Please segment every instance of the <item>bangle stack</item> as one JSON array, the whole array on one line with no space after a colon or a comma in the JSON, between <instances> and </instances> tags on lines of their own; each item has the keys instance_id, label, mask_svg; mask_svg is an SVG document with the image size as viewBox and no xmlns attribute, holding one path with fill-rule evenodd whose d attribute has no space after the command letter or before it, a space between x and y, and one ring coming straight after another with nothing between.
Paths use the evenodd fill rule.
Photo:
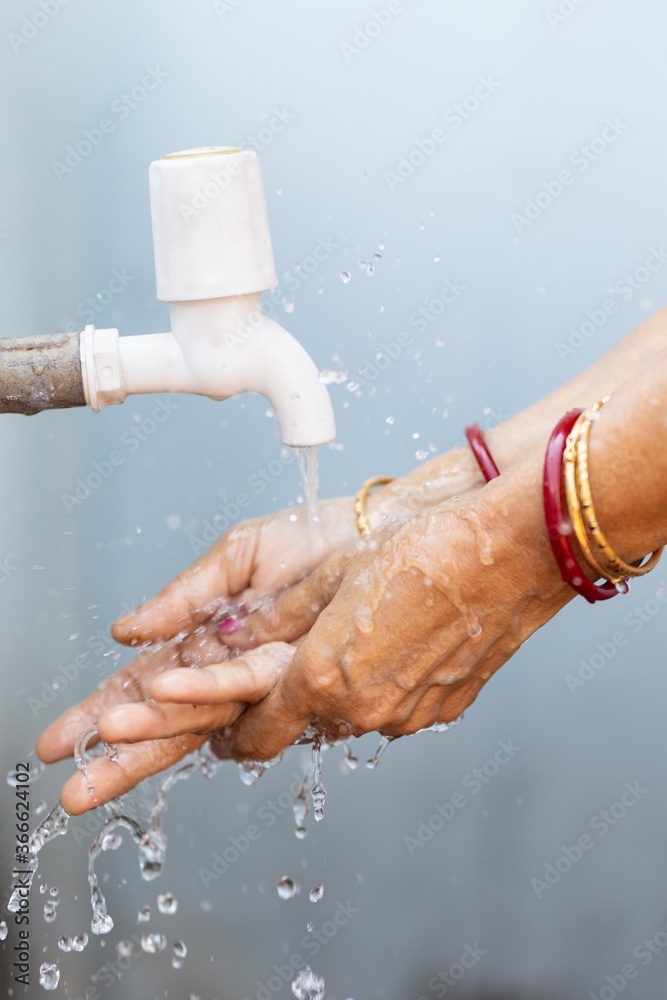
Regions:
<instances>
[{"instance_id":1,"label":"bangle stack","mask_svg":"<svg viewBox=\"0 0 667 1000\"><path fill-rule=\"evenodd\" d=\"M545 458L543 488L544 506L548 537L563 580L591 603L629 591L628 579L648 573L658 562L662 549L651 554L647 560L632 564L625 562L611 547L599 524L595 513L588 470L588 450L591 428L607 398L587 410L571 410L559 421L550 438ZM574 535L583 559L588 567L602 583L594 583L587 577L578 560L571 541Z\"/></svg>"}]
</instances>

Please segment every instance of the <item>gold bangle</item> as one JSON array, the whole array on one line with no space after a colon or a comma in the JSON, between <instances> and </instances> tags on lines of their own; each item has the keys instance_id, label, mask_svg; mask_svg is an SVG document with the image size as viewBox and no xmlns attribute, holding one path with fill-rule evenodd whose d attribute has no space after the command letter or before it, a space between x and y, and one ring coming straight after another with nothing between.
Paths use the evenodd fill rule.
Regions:
<instances>
[{"instance_id":1,"label":"gold bangle","mask_svg":"<svg viewBox=\"0 0 667 1000\"><path fill-rule=\"evenodd\" d=\"M581 513L587 536L592 544L592 555L608 579L616 580L625 577L638 577L644 575L654 568L661 556L663 549L661 548L653 552L643 564L641 560L634 564L627 563L616 553L609 543L597 520L593 503L588 468L588 447L594 412L598 414L608 397L596 404L582 415L575 446L576 458L574 465L576 487Z\"/></svg>"},{"instance_id":2,"label":"gold bangle","mask_svg":"<svg viewBox=\"0 0 667 1000\"><path fill-rule=\"evenodd\" d=\"M377 486L386 485L394 481L394 477L375 477L367 480L355 496L354 507L356 518L356 524L360 535L365 536L371 533L371 527L366 512L366 500L371 490Z\"/></svg>"},{"instance_id":3,"label":"gold bangle","mask_svg":"<svg viewBox=\"0 0 667 1000\"><path fill-rule=\"evenodd\" d=\"M566 497L567 507L573 530L581 552L587 564L596 573L596 579L601 576L617 584L622 578L622 574L610 575L605 568L596 558L591 548L583 519L581 505L577 487L577 460L578 452L577 448L583 424L587 415L586 411L580 415L568 436L563 456L563 484Z\"/></svg>"}]
</instances>

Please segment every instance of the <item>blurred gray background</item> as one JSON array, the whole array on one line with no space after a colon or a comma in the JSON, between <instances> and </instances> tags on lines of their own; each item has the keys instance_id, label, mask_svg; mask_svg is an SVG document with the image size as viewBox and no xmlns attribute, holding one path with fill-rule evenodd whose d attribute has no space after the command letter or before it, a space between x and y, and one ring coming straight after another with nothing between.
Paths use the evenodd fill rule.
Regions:
<instances>
[{"instance_id":1,"label":"blurred gray background","mask_svg":"<svg viewBox=\"0 0 667 1000\"><path fill-rule=\"evenodd\" d=\"M167 308L155 301L147 176L148 163L171 150L203 144L239 144L261 155L281 289L275 314L306 345L320 367L348 372L347 383L332 386L339 441L321 454L323 495L353 492L371 474L400 474L417 463L416 452L452 447L472 419L488 426L508 417L591 362L667 299L667 266L643 270L644 261L667 240L664 45L667 14L648 1L504 0L379 0L374 4L257 0L5 1L0 16L2 154L0 158L0 335L18 336L82 328L87 320L131 334L167 329ZM257 818L263 806L290 787L299 751L248 790L230 765L210 784L199 777L174 789L165 822L171 841L166 872L158 883L142 884L130 846L101 860L116 930L78 955L59 953L56 937L88 929L87 833L54 844L44 854L45 877L63 899L56 924L43 923L39 893L33 896L33 997L40 960L60 961L60 995L217 1000L292 996L278 968L302 948L308 920L320 928L343 904L357 911L308 961L327 981L327 997L396 1000L561 1000L661 996L667 968L665 717L665 605L655 598L667 569L634 585L631 597L593 608L577 600L494 678L460 727L445 735L426 734L391 745L377 770L342 774L337 749L326 756L327 818L300 843L287 813L270 827ZM276 428L261 397L222 402L180 397L170 418L132 450L126 434L154 411L156 399L136 396L120 408L2 417L0 518L3 769L30 755L39 730L115 668L114 655L96 656L43 710L32 703L121 610L151 594L195 557L190 536L281 450ZM178 897L179 911L150 925L190 948L183 970L172 970L168 953L137 958L123 974L90 978L116 959L115 943L138 932L136 910L168 888ZM549 890L531 885L636 781L645 792ZM229 871L205 888L197 871L254 822L262 837ZM296 502L301 486L293 463L247 513L254 517ZM412 857L405 840L465 787L467 804ZM105 116L114 122L113 132L67 173L53 165ZM378 349L405 330L414 338L388 370L349 389ZM124 463L81 503L67 503L78 482L119 447ZM501 739L522 748L474 795L465 776L492 760ZM394 175L436 127L448 136L410 175L396 181ZM33 787L33 800L54 803L72 764L62 764ZM574 334L609 298L617 310L588 336ZM143 100L122 101L151 69L161 81ZM4 787L1 837L11 847L13 791ZM275 886L283 874L297 879L303 892L292 900L279 900ZM448 281L466 289L444 309L433 305ZM593 658L592 680L574 689L567 679ZM539 214L528 225L516 220L542 191ZM3 947L4 985L9 990L12 933ZM557 198L553 181L566 168L574 180ZM106 294L114 271L126 275L122 292ZM314 906L307 891L320 881L326 897ZM322 240L330 247L314 270L311 257ZM611 638L621 628L629 640L617 650ZM359 754L371 757L376 740L369 736ZM277 109L286 125L270 130Z\"/></svg>"}]
</instances>

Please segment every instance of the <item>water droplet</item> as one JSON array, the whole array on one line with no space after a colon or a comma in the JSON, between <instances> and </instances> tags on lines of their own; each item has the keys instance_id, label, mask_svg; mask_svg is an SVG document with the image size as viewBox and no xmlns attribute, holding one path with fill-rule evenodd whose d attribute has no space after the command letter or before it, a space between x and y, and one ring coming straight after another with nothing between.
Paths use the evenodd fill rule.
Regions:
<instances>
[{"instance_id":1,"label":"water droplet","mask_svg":"<svg viewBox=\"0 0 667 1000\"><path fill-rule=\"evenodd\" d=\"M335 384L341 384L348 380L348 373L344 371L339 371L328 369L323 369L319 374L318 378L321 383L326 385Z\"/></svg>"},{"instance_id":2,"label":"water droplet","mask_svg":"<svg viewBox=\"0 0 667 1000\"><path fill-rule=\"evenodd\" d=\"M187 954L187 947L184 942L180 940L173 941L173 947L174 955L179 959L183 959Z\"/></svg>"},{"instance_id":3,"label":"water droplet","mask_svg":"<svg viewBox=\"0 0 667 1000\"><path fill-rule=\"evenodd\" d=\"M309 966L307 966L298 972L292 984L292 991L297 1000L323 1000L325 993L325 983L323 979L313 973Z\"/></svg>"},{"instance_id":4,"label":"water droplet","mask_svg":"<svg viewBox=\"0 0 667 1000\"><path fill-rule=\"evenodd\" d=\"M478 621L472 625L468 631L468 635L472 638L476 638L482 634L482 628Z\"/></svg>"},{"instance_id":5,"label":"water droplet","mask_svg":"<svg viewBox=\"0 0 667 1000\"><path fill-rule=\"evenodd\" d=\"M48 886L44 883L43 882L40 886L40 894L45 894L48 890Z\"/></svg>"},{"instance_id":6,"label":"water droplet","mask_svg":"<svg viewBox=\"0 0 667 1000\"><path fill-rule=\"evenodd\" d=\"M350 392L355 392L360 388L360 384L357 381L353 380L347 384L346 389Z\"/></svg>"},{"instance_id":7,"label":"water droplet","mask_svg":"<svg viewBox=\"0 0 667 1000\"><path fill-rule=\"evenodd\" d=\"M168 892L158 896L157 899L158 908L161 914L171 915L177 912L178 904L172 893Z\"/></svg>"},{"instance_id":8,"label":"water droplet","mask_svg":"<svg viewBox=\"0 0 667 1000\"><path fill-rule=\"evenodd\" d=\"M179 514L175 513L170 513L167 517L166 522L168 529L173 530L179 530L182 525L182 520Z\"/></svg>"},{"instance_id":9,"label":"water droplet","mask_svg":"<svg viewBox=\"0 0 667 1000\"><path fill-rule=\"evenodd\" d=\"M294 881L290 877L284 876L279 879L277 886L277 891L280 898L285 900L293 898L297 892L297 887Z\"/></svg>"},{"instance_id":10,"label":"water droplet","mask_svg":"<svg viewBox=\"0 0 667 1000\"><path fill-rule=\"evenodd\" d=\"M437 264L437 263L441 262L441 255L435 255L433 259L433 262Z\"/></svg>"},{"instance_id":11,"label":"water droplet","mask_svg":"<svg viewBox=\"0 0 667 1000\"><path fill-rule=\"evenodd\" d=\"M45 901L43 913L45 921L50 923L55 921L57 914L57 905L54 901L50 900L46 902Z\"/></svg>"},{"instance_id":12,"label":"water droplet","mask_svg":"<svg viewBox=\"0 0 667 1000\"><path fill-rule=\"evenodd\" d=\"M5 920L0 921L0 941L6 939L8 934L8 926Z\"/></svg>"},{"instance_id":13,"label":"water droplet","mask_svg":"<svg viewBox=\"0 0 667 1000\"><path fill-rule=\"evenodd\" d=\"M347 271L345 271L340 274L340 278L342 283L347 284L351 279L351 273Z\"/></svg>"},{"instance_id":14,"label":"water droplet","mask_svg":"<svg viewBox=\"0 0 667 1000\"><path fill-rule=\"evenodd\" d=\"M319 902L323 898L324 892L324 884L319 884L314 887L310 890L309 898L311 902Z\"/></svg>"},{"instance_id":15,"label":"water droplet","mask_svg":"<svg viewBox=\"0 0 667 1000\"><path fill-rule=\"evenodd\" d=\"M141 941L141 946L144 952L151 954L155 954L162 951L166 948L167 944L166 936L163 934L154 933L152 934L147 934L142 936Z\"/></svg>"},{"instance_id":16,"label":"water droplet","mask_svg":"<svg viewBox=\"0 0 667 1000\"><path fill-rule=\"evenodd\" d=\"M50 991L55 990L59 984L60 976L60 971L56 964L42 963L39 970L39 982L43 989Z\"/></svg>"},{"instance_id":17,"label":"water droplet","mask_svg":"<svg viewBox=\"0 0 667 1000\"><path fill-rule=\"evenodd\" d=\"M385 421L390 426L394 424L395 420L396 419L392 416L388 416Z\"/></svg>"},{"instance_id":18,"label":"water droplet","mask_svg":"<svg viewBox=\"0 0 667 1000\"><path fill-rule=\"evenodd\" d=\"M71 937L64 935L59 938L58 943L58 947L64 952L68 953L72 951L73 947L73 942Z\"/></svg>"},{"instance_id":19,"label":"water droplet","mask_svg":"<svg viewBox=\"0 0 667 1000\"><path fill-rule=\"evenodd\" d=\"M149 922L151 915L151 907L147 904L140 907L137 916L137 923L145 922Z\"/></svg>"},{"instance_id":20,"label":"water droplet","mask_svg":"<svg viewBox=\"0 0 667 1000\"><path fill-rule=\"evenodd\" d=\"M40 800L35 807L35 815L38 816L42 814L46 810L47 804L45 800Z\"/></svg>"},{"instance_id":21,"label":"water droplet","mask_svg":"<svg viewBox=\"0 0 667 1000\"><path fill-rule=\"evenodd\" d=\"M415 457L418 461L422 461L430 456L428 451L419 450L415 452Z\"/></svg>"},{"instance_id":22,"label":"water droplet","mask_svg":"<svg viewBox=\"0 0 667 1000\"><path fill-rule=\"evenodd\" d=\"M293 301L289 300L285 300L283 303L283 307L286 313L290 314L294 312L295 305Z\"/></svg>"},{"instance_id":23,"label":"water droplet","mask_svg":"<svg viewBox=\"0 0 667 1000\"><path fill-rule=\"evenodd\" d=\"M444 336L435 336L435 342L436 346L441 347L445 346L446 341L445 340Z\"/></svg>"},{"instance_id":24,"label":"water droplet","mask_svg":"<svg viewBox=\"0 0 667 1000\"><path fill-rule=\"evenodd\" d=\"M115 949L118 955L122 957L129 957L132 955L133 945L132 941L124 940L120 940L116 945Z\"/></svg>"},{"instance_id":25,"label":"water droplet","mask_svg":"<svg viewBox=\"0 0 667 1000\"><path fill-rule=\"evenodd\" d=\"M59 897L59 892L58 887L54 886L49 890L50 896L56 900L56 902L58 901Z\"/></svg>"},{"instance_id":26,"label":"water droplet","mask_svg":"<svg viewBox=\"0 0 667 1000\"><path fill-rule=\"evenodd\" d=\"M121 835L114 833L105 834L101 842L101 851L113 851L118 849L123 844L123 840Z\"/></svg>"},{"instance_id":27,"label":"water droplet","mask_svg":"<svg viewBox=\"0 0 667 1000\"><path fill-rule=\"evenodd\" d=\"M73 951L78 952L83 952L88 943L89 939L88 934L84 932L84 933L75 936L72 942L72 947Z\"/></svg>"}]
</instances>

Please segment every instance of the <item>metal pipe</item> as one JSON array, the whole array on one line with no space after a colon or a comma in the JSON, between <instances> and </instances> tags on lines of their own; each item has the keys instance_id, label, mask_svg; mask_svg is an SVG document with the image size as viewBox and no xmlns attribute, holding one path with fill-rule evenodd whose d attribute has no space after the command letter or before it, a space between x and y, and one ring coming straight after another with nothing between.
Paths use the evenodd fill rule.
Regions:
<instances>
[{"instance_id":1,"label":"metal pipe","mask_svg":"<svg viewBox=\"0 0 667 1000\"><path fill-rule=\"evenodd\" d=\"M18 413L29 415L48 409L86 406L80 355L80 334L61 334L15 339L0 339L0 413Z\"/></svg>"}]
</instances>

